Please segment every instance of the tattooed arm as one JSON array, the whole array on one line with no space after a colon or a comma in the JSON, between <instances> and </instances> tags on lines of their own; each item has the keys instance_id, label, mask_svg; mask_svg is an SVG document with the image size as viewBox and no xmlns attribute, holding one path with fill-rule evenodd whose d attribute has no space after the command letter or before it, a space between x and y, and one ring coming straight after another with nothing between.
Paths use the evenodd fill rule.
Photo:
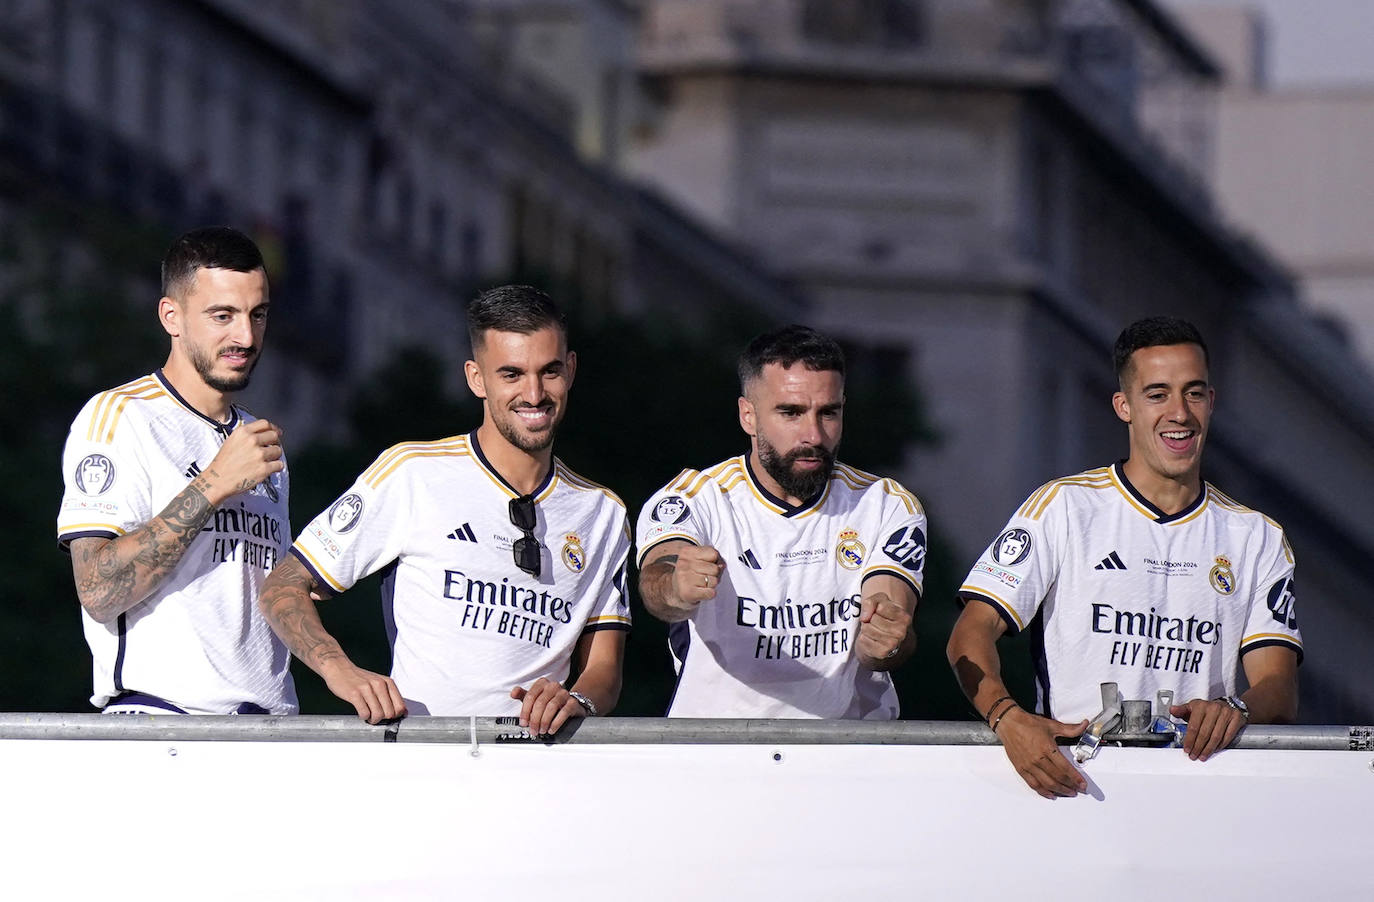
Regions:
<instances>
[{"instance_id":1,"label":"tattooed arm","mask_svg":"<svg viewBox=\"0 0 1374 902\"><path fill-rule=\"evenodd\" d=\"M78 597L84 609L99 623L109 623L148 597L168 577L217 506L283 469L280 431L268 421L260 420L242 425L228 437L210 464L154 518L129 534L113 539L87 537L74 540L70 547Z\"/></svg>"},{"instance_id":2,"label":"tattooed arm","mask_svg":"<svg viewBox=\"0 0 1374 902\"><path fill-rule=\"evenodd\" d=\"M639 581L640 594L647 610L660 619L670 623L685 620L693 614L701 603L714 598L725 567L719 552L710 546L699 546L683 540L668 540L650 549L641 566Z\"/></svg>"},{"instance_id":3,"label":"tattooed arm","mask_svg":"<svg viewBox=\"0 0 1374 902\"><path fill-rule=\"evenodd\" d=\"M78 597L83 607L98 623L109 623L142 601L158 587L177 564L214 509L207 498L204 476L197 476L161 513L139 529L115 539L86 537L73 540L70 549Z\"/></svg>"},{"instance_id":4,"label":"tattooed arm","mask_svg":"<svg viewBox=\"0 0 1374 902\"><path fill-rule=\"evenodd\" d=\"M291 652L320 676L333 694L354 706L359 716L370 723L402 716L406 713L405 705L395 684L390 678L358 667L351 662L337 641L325 629L319 615L315 599L325 590L294 554L288 554L269 575L259 600L259 606L269 625Z\"/></svg>"}]
</instances>

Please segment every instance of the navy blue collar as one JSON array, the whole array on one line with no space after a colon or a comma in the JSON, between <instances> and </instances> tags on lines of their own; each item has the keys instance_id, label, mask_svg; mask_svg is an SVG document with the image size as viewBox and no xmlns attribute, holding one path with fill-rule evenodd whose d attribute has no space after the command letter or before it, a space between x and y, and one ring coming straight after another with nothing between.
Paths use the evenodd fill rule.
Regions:
<instances>
[{"instance_id":1,"label":"navy blue collar","mask_svg":"<svg viewBox=\"0 0 1374 902\"><path fill-rule=\"evenodd\" d=\"M793 517L805 512L817 506L824 497L829 484L829 479L814 496L798 505L794 505L770 492L761 482L752 468L751 453L746 452L744 456L745 470L755 489L765 500L781 509L783 517Z\"/></svg>"},{"instance_id":2,"label":"navy blue collar","mask_svg":"<svg viewBox=\"0 0 1374 902\"><path fill-rule=\"evenodd\" d=\"M473 430L468 436L469 446L482 466L515 496L519 497L524 494L515 489L491 463L482 450L478 439L477 430ZM555 468L552 459L550 468L536 488L530 495L537 498L549 485L552 480Z\"/></svg>"},{"instance_id":3,"label":"navy blue collar","mask_svg":"<svg viewBox=\"0 0 1374 902\"><path fill-rule=\"evenodd\" d=\"M1145 497L1127 478L1124 468L1125 459L1118 461L1112 465L1114 473L1122 485L1136 502L1151 512L1157 522L1163 524L1186 517L1195 512L1202 504L1206 497L1206 487L1204 482L1198 496L1188 505L1177 513L1167 514Z\"/></svg>"},{"instance_id":4,"label":"navy blue collar","mask_svg":"<svg viewBox=\"0 0 1374 902\"><path fill-rule=\"evenodd\" d=\"M241 419L241 415L237 407L231 403L229 407L229 419L225 422L220 422L206 415L194 407L184 399L167 378L160 367L153 375L159 382L165 391L179 404L226 437L238 426Z\"/></svg>"}]
</instances>

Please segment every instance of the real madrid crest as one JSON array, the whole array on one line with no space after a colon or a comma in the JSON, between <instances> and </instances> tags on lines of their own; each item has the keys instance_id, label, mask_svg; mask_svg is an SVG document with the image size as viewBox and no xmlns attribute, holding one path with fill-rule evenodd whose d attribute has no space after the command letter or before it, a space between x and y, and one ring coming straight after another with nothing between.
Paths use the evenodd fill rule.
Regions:
<instances>
[{"instance_id":1,"label":"real madrid crest","mask_svg":"<svg viewBox=\"0 0 1374 902\"><path fill-rule=\"evenodd\" d=\"M1230 595L1236 590L1236 582L1231 563L1227 557L1218 555L1215 559L1215 566L1209 571L1209 581L1214 590L1223 595Z\"/></svg>"},{"instance_id":2,"label":"real madrid crest","mask_svg":"<svg viewBox=\"0 0 1374 902\"><path fill-rule=\"evenodd\" d=\"M846 528L840 532L835 550L836 558L839 564L846 569L853 570L859 569L863 564L866 553L865 547L859 539L858 533L852 529Z\"/></svg>"},{"instance_id":3,"label":"real madrid crest","mask_svg":"<svg viewBox=\"0 0 1374 902\"><path fill-rule=\"evenodd\" d=\"M586 556L578 535L574 534L567 534L559 556L567 568L574 573L581 573L586 564Z\"/></svg>"}]
</instances>

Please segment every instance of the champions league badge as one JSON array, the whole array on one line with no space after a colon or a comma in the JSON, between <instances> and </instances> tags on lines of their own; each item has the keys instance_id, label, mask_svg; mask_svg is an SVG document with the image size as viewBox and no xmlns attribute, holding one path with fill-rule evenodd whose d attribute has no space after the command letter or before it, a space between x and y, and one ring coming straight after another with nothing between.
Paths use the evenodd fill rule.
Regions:
<instances>
[{"instance_id":1,"label":"champions league badge","mask_svg":"<svg viewBox=\"0 0 1374 902\"><path fill-rule=\"evenodd\" d=\"M568 534L562 547L560 557L565 566L572 572L579 573L584 569L586 562L586 557L578 535L574 534Z\"/></svg>"},{"instance_id":2,"label":"champions league badge","mask_svg":"<svg viewBox=\"0 0 1374 902\"><path fill-rule=\"evenodd\" d=\"M841 566L849 570L856 570L862 566L866 552L866 548L859 539L859 533L846 527L839 535L835 551L836 559Z\"/></svg>"},{"instance_id":3,"label":"champions league badge","mask_svg":"<svg viewBox=\"0 0 1374 902\"><path fill-rule=\"evenodd\" d=\"M356 493L350 493L337 501L328 511L328 523L331 530L338 534L346 533L356 526L364 507L362 498Z\"/></svg>"},{"instance_id":4,"label":"champions league badge","mask_svg":"<svg viewBox=\"0 0 1374 902\"><path fill-rule=\"evenodd\" d=\"M682 497L674 495L666 497L657 504L651 513L651 519L659 522L671 524L679 523L686 519L690 512L687 505Z\"/></svg>"},{"instance_id":5,"label":"champions league badge","mask_svg":"<svg viewBox=\"0 0 1374 902\"><path fill-rule=\"evenodd\" d=\"M1032 542L1030 534L1023 528L1013 528L1004 532L995 542L992 549L992 554L995 561L1004 566L1014 566L1024 561L1030 553Z\"/></svg>"},{"instance_id":6,"label":"champions league badge","mask_svg":"<svg viewBox=\"0 0 1374 902\"><path fill-rule=\"evenodd\" d=\"M1215 591L1224 596L1231 595L1236 589L1236 582L1231 563L1227 557L1218 555L1215 559L1215 566L1209 571L1209 582Z\"/></svg>"},{"instance_id":7,"label":"champions league badge","mask_svg":"<svg viewBox=\"0 0 1374 902\"><path fill-rule=\"evenodd\" d=\"M98 453L88 455L79 462L74 474L76 486L84 495L93 496L103 494L111 488L115 480L115 467L112 461L103 455Z\"/></svg>"}]
</instances>

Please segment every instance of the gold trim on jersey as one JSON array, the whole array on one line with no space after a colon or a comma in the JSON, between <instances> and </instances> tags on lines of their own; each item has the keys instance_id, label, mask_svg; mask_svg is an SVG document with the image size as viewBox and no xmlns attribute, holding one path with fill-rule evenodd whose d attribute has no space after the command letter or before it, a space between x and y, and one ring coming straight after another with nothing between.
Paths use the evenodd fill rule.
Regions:
<instances>
[{"instance_id":1,"label":"gold trim on jersey","mask_svg":"<svg viewBox=\"0 0 1374 902\"><path fill-rule=\"evenodd\" d=\"M645 557L655 548L669 541L684 541L693 545L699 545L697 537L682 533L666 533L662 535L653 537L652 541L639 552L636 562L636 566L642 566Z\"/></svg>"},{"instance_id":2,"label":"gold trim on jersey","mask_svg":"<svg viewBox=\"0 0 1374 902\"><path fill-rule=\"evenodd\" d=\"M456 436L429 442L410 442L397 444L388 449L369 467L364 471L360 479L371 487L375 488L395 471L400 464L409 459L420 457L466 456L470 454L466 436Z\"/></svg>"},{"instance_id":3,"label":"gold trim on jersey","mask_svg":"<svg viewBox=\"0 0 1374 902\"><path fill-rule=\"evenodd\" d=\"M1259 633L1244 637L1241 641L1241 647L1255 642L1267 640L1280 640L1301 648L1303 647L1302 641L1298 638L1288 634L1280 633Z\"/></svg>"},{"instance_id":4,"label":"gold trim on jersey","mask_svg":"<svg viewBox=\"0 0 1374 902\"><path fill-rule=\"evenodd\" d=\"M1024 630L1025 624L1014 608L1003 599L982 587L966 583L959 588L959 593L966 593L993 602L1010 616L1017 625L1018 632Z\"/></svg>"},{"instance_id":5,"label":"gold trim on jersey","mask_svg":"<svg viewBox=\"0 0 1374 902\"><path fill-rule=\"evenodd\" d=\"M874 575L889 575L899 579L914 589L919 599L923 592L923 580L916 580L911 573L900 567L886 564L876 564L860 573L860 583Z\"/></svg>"},{"instance_id":6,"label":"gold trim on jersey","mask_svg":"<svg viewBox=\"0 0 1374 902\"><path fill-rule=\"evenodd\" d=\"M1258 515L1267 523L1279 531L1282 546L1286 560L1290 565L1295 563L1293 551L1281 524L1266 515L1235 500L1207 482L1206 489L1209 499L1220 507L1237 513Z\"/></svg>"},{"instance_id":7,"label":"gold trim on jersey","mask_svg":"<svg viewBox=\"0 0 1374 902\"><path fill-rule=\"evenodd\" d=\"M59 533L59 537L86 530L95 529L114 532L119 536L127 535L126 531L120 527L109 523L80 523L64 526Z\"/></svg>"},{"instance_id":8,"label":"gold trim on jersey","mask_svg":"<svg viewBox=\"0 0 1374 902\"><path fill-rule=\"evenodd\" d=\"M836 462L831 475L832 480L838 480L854 491L862 491L876 484L880 485L883 492L901 500L910 514L924 513L923 507L916 496L893 479L866 472L847 464Z\"/></svg>"},{"instance_id":9,"label":"gold trim on jersey","mask_svg":"<svg viewBox=\"0 0 1374 902\"><path fill-rule=\"evenodd\" d=\"M117 425L124 409L130 400L150 400L167 395L160 383L150 375L102 393L98 398L88 427L87 440L108 444L112 442Z\"/></svg>"},{"instance_id":10,"label":"gold trim on jersey","mask_svg":"<svg viewBox=\"0 0 1374 902\"><path fill-rule=\"evenodd\" d=\"M1110 488L1114 483L1109 468L1104 467L1050 481L1034 491L1018 510L1016 515L1026 519L1039 520L1058 493L1060 489L1066 486L1081 486L1094 489Z\"/></svg>"},{"instance_id":11,"label":"gold trim on jersey","mask_svg":"<svg viewBox=\"0 0 1374 902\"><path fill-rule=\"evenodd\" d=\"M297 542L292 544L292 549L305 557L309 562L316 573L326 581L336 594L348 591L326 570L311 553Z\"/></svg>"},{"instance_id":12,"label":"gold trim on jersey","mask_svg":"<svg viewBox=\"0 0 1374 902\"><path fill-rule=\"evenodd\" d=\"M590 626L608 623L623 624L628 626L633 624L629 618L622 615L610 614L589 617L584 625L584 630Z\"/></svg>"},{"instance_id":13,"label":"gold trim on jersey","mask_svg":"<svg viewBox=\"0 0 1374 902\"><path fill-rule=\"evenodd\" d=\"M614 492L607 487L594 482L574 472L555 456L554 461L554 471L555 481L561 480L574 489L593 491L599 491L623 509L627 508L622 499Z\"/></svg>"}]
</instances>

